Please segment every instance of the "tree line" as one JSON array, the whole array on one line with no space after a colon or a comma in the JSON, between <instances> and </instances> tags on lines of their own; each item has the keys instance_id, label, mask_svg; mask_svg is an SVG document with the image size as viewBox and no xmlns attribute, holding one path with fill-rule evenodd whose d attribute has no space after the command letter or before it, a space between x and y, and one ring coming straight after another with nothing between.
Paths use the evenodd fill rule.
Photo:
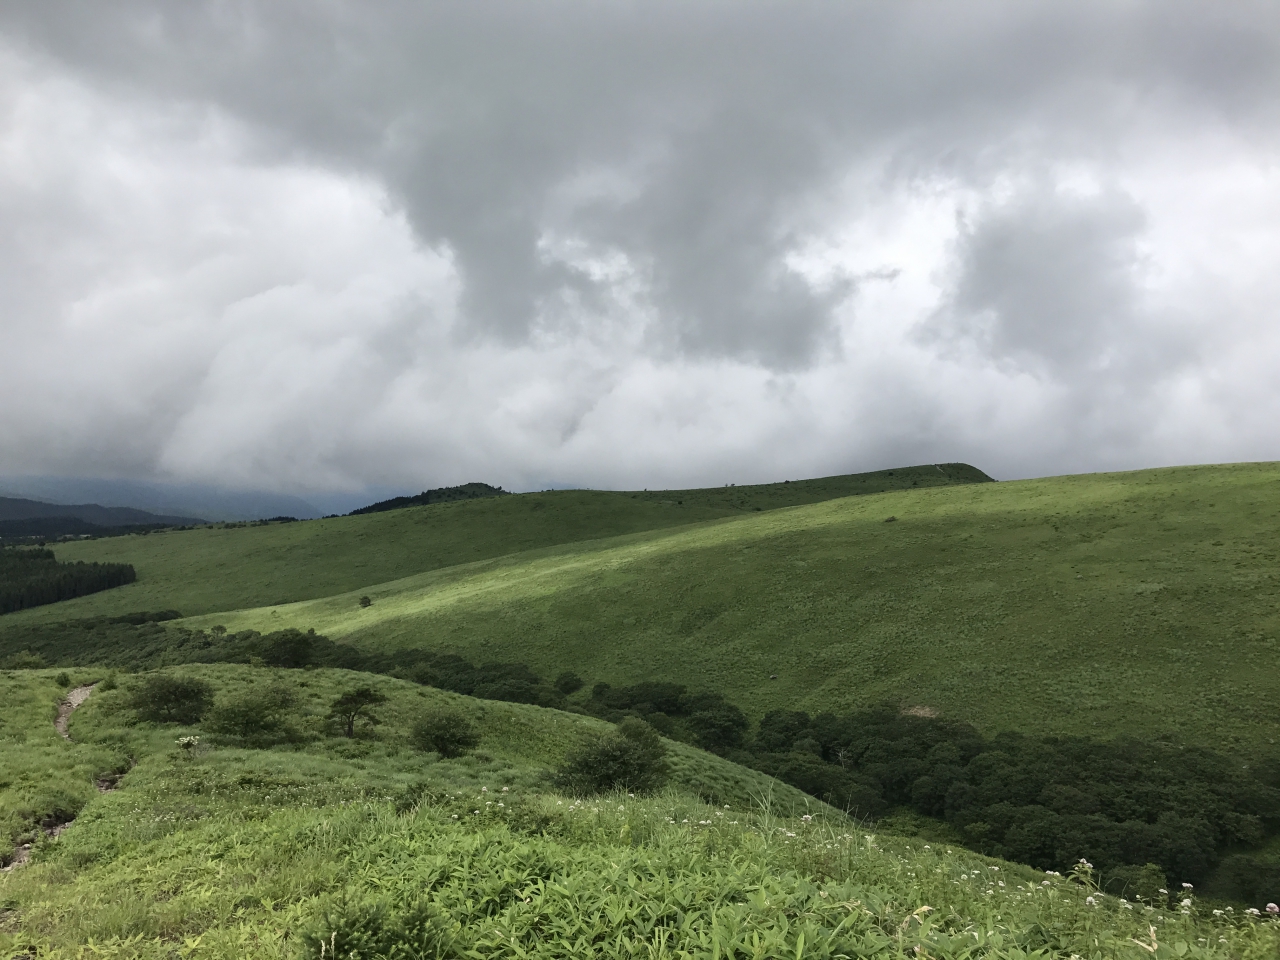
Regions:
<instances>
[{"instance_id":1,"label":"tree line","mask_svg":"<svg viewBox=\"0 0 1280 960\"><path fill-rule=\"evenodd\" d=\"M0 614L7 613L82 596L134 582L137 574L132 565L115 563L58 562L50 549L0 547Z\"/></svg>"},{"instance_id":2,"label":"tree line","mask_svg":"<svg viewBox=\"0 0 1280 960\"><path fill-rule=\"evenodd\" d=\"M405 496L393 498L353 510L348 515L353 516L432 504L504 496L511 495L500 487L494 487L485 483L474 482L456 486L431 489L412 496Z\"/></svg>"}]
</instances>

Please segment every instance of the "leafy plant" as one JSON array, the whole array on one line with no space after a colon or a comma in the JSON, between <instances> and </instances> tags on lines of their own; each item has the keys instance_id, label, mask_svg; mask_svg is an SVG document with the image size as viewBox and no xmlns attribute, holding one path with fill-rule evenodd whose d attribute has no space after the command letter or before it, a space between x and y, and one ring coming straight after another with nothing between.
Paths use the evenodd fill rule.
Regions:
<instances>
[{"instance_id":1,"label":"leafy plant","mask_svg":"<svg viewBox=\"0 0 1280 960\"><path fill-rule=\"evenodd\" d=\"M557 676L554 682L555 689L562 694L567 696L575 692L584 686L584 682L582 678L572 671L564 671Z\"/></svg>"},{"instance_id":2,"label":"leafy plant","mask_svg":"<svg viewBox=\"0 0 1280 960\"><path fill-rule=\"evenodd\" d=\"M556 785L574 794L583 795L619 790L635 793L651 793L661 788L670 776L666 749L655 730L638 718L626 718L618 724L615 732L601 737L570 754L558 770L555 779Z\"/></svg>"},{"instance_id":3,"label":"leafy plant","mask_svg":"<svg viewBox=\"0 0 1280 960\"><path fill-rule=\"evenodd\" d=\"M303 957L331 960L442 960L455 956L455 926L446 915L424 898L394 905L387 898L351 898L344 896L325 905L303 934Z\"/></svg>"},{"instance_id":4,"label":"leafy plant","mask_svg":"<svg viewBox=\"0 0 1280 960\"><path fill-rule=\"evenodd\" d=\"M279 683L263 687L253 687L239 694L216 701L205 722L205 728L211 732L257 744L290 738L289 717L297 698L291 687Z\"/></svg>"},{"instance_id":5,"label":"leafy plant","mask_svg":"<svg viewBox=\"0 0 1280 960\"><path fill-rule=\"evenodd\" d=\"M411 731L411 740L419 750L434 751L446 758L458 757L472 750L479 744L480 736L475 726L468 716L460 710L447 708L437 708L423 714L415 721Z\"/></svg>"},{"instance_id":6,"label":"leafy plant","mask_svg":"<svg viewBox=\"0 0 1280 960\"><path fill-rule=\"evenodd\" d=\"M161 673L147 676L129 692L128 705L140 720L161 723L193 724L199 722L211 704L213 691L210 684L200 679Z\"/></svg>"}]
</instances>

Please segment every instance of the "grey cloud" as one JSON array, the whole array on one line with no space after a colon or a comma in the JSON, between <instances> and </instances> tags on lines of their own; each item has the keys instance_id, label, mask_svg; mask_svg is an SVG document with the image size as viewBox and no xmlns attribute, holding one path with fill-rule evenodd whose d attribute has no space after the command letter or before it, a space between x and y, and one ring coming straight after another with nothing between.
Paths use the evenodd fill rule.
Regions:
<instances>
[{"instance_id":1,"label":"grey cloud","mask_svg":"<svg viewBox=\"0 0 1280 960\"><path fill-rule=\"evenodd\" d=\"M957 276L947 304L930 326L936 336L964 336L993 357L1062 377L1098 370L1126 359L1115 352L1130 350L1142 320L1139 303L1142 265L1137 242L1145 223L1145 213L1132 198L1111 190L1092 196L1066 195L1042 183L1007 202L992 205L962 225L957 245Z\"/></svg>"},{"instance_id":2,"label":"grey cloud","mask_svg":"<svg viewBox=\"0 0 1280 960\"><path fill-rule=\"evenodd\" d=\"M539 253L539 240L549 228L569 229L597 251L621 251L651 278L655 346L691 355L735 357L780 368L807 364L832 343L832 314L850 287L814 290L786 267L786 256L815 224L801 215L854 163L889 149L901 171L951 171L982 177L1014 161L1027 128L1037 129L1038 150L1104 151L1115 129L1132 120L1133 97L1193 98L1220 112L1273 114L1278 14L1270 5L1128 4L935 4L723 3L584 4L242 3L10 6L9 28L77 69L147 95L210 102L259 126L263 148L348 167L386 182L426 242L452 248L464 283L462 336L495 336L512 344L526 339L542 305L569 289L591 296L592 281ZM634 196L549 218L548 200L566 181L592 166L632 171Z\"/></svg>"},{"instance_id":3,"label":"grey cloud","mask_svg":"<svg viewBox=\"0 0 1280 960\"><path fill-rule=\"evenodd\" d=\"M808 2L407 2L71 0L0 8L0 50L30 65L29 83L52 124L91 100L83 130L50 134L36 162L57 168L38 193L18 173L0 184L5 315L0 330L23 362L0 358L0 451L28 473L87 470L311 489L382 482L412 486L476 479L519 485L725 482L888 465L901 460L973 459L1002 476L1192 456L1229 408L1270 409L1264 378L1231 379L1239 342L1265 358L1275 298L1261 267L1202 268L1183 312L1160 257L1194 247L1187 223L1231 233L1231 217L1193 211L1169 227L1171 200L1147 174L1226 176L1227 156L1261 170L1277 156L1280 119L1280 6L1261 2L862 3ZM1253 456L1269 442L1266 427L1252 427L1213 449ZM44 363L64 374L57 398L43 396L30 369ZM1073 190L1068 169L1085 167L1105 189ZM1231 144L1205 160L1196 152L1218 135ZM962 229L931 209L968 209ZM880 217L857 244L841 237ZM1193 323L1234 313L1234 327ZM1231 389L1196 391L1211 376Z\"/></svg>"}]
</instances>

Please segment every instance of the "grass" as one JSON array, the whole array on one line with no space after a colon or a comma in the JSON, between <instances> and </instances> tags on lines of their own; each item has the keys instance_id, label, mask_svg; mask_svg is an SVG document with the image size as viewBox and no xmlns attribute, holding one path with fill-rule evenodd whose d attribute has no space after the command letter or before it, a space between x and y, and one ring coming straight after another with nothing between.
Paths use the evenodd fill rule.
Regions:
<instances>
[{"instance_id":1,"label":"grass","mask_svg":"<svg viewBox=\"0 0 1280 960\"><path fill-rule=\"evenodd\" d=\"M122 708L125 690L97 691L72 719L70 744L53 732L59 670L0 671L0 825L13 843L35 839L31 863L0 876L0 955L155 957L318 956L320 937L418 920L442 956L1061 958L1270 958L1280 955L1280 925L1189 896L1143 905L1097 894L1086 875L1063 880L949 846L947 829L914 821L899 826L933 839L877 836L767 778L684 745L672 745L675 784L659 797L566 798L549 789L546 770L604 725L590 718L514 704L470 700L382 676L222 665L174 669L208 678L221 696L286 679L299 695L295 742L257 751L210 741L183 751L176 738L202 730L135 724ZM0 648L10 625L175 606L193 627L311 628L374 650L428 647L481 661L524 661L548 677L571 668L592 683L664 679L722 692L756 718L772 707L846 710L888 698L999 730L1102 736L1163 734L1244 755L1280 736L1279 610L1280 464L1248 464L929 488L918 474L895 475L887 492L851 478L754 488L624 494L560 492L452 504L312 523L206 529L59 546L61 559L120 560L138 568L137 585L2 618ZM417 711L446 700L471 713L483 735L476 754L448 762L410 749L406 734ZM321 715L340 690L363 683L386 692L380 725L354 741L326 734ZM56 839L39 829L56 810L77 820ZM94 779L127 769L119 790L100 795ZM102 671L67 670L72 685L99 679Z\"/></svg>"},{"instance_id":2,"label":"grass","mask_svg":"<svg viewBox=\"0 0 1280 960\"><path fill-rule=\"evenodd\" d=\"M137 762L116 791L93 796L63 835L39 842L30 864L0 877L0 953L47 957L212 958L319 956L322 939L424 915L436 957L931 957L937 960L1097 957L1262 960L1280 951L1280 924L1197 905L1127 903L1092 891L1087 876L1065 880L940 845L867 833L830 810L792 817L749 799L708 805L682 785L652 797L565 797L547 789L539 770L599 725L586 718L515 705L477 702L371 675L219 666L183 669L209 679L223 696L256 684L289 681L303 697L302 743L257 751L216 745L183 752L173 741L194 729L130 724L119 691L95 693L71 721L74 744L55 742L64 752L123 745ZM485 737L477 755L447 762L408 750L405 725L420 705L444 699L474 714ZM323 736L309 726L332 694L354 683L374 683L389 695L381 725L355 741ZM48 679L40 672L14 672L9 690L28 690L32 710L49 705ZM49 779L75 779L74 768L63 766Z\"/></svg>"},{"instance_id":3,"label":"grass","mask_svg":"<svg viewBox=\"0 0 1280 960\"><path fill-rule=\"evenodd\" d=\"M361 516L293 523L220 525L57 545L57 559L90 561L107 557L136 566L138 583L90 597L22 612L4 621L57 619L175 608L188 615L285 603L342 593L422 572L546 547L741 516L752 512L889 489L911 489L988 480L981 472L961 464L943 464L787 483L688 491L557 491L432 505Z\"/></svg>"},{"instance_id":4,"label":"grass","mask_svg":"<svg viewBox=\"0 0 1280 960\"><path fill-rule=\"evenodd\" d=\"M523 661L549 676L571 668L592 683L664 679L725 693L756 718L772 708L847 709L889 699L971 721L988 733L1010 728L1038 734L1173 736L1207 746L1244 752L1280 737L1280 606L1277 602L1280 466L1261 464L1164 470L884 493L753 514L730 520L555 547L430 572L312 601L207 615L188 623L267 630L299 625L376 650L420 647L457 652L475 661Z\"/></svg>"},{"instance_id":5,"label":"grass","mask_svg":"<svg viewBox=\"0 0 1280 960\"><path fill-rule=\"evenodd\" d=\"M487 778L533 786L571 750L611 727L596 719L528 705L475 699L386 677L339 670L277 670L231 665L209 665L168 670L176 676L198 676L212 683L216 698L231 699L253 688L283 683L297 698L298 743L287 752L217 751L219 756L280 758L271 762L290 767L311 765L315 781L348 797L403 791L426 775L456 789L469 788ZM73 817L96 794L95 781L109 774L129 770L130 783L148 777L153 764L174 750L177 737L201 734L200 728L137 726L124 706L128 681L115 690L95 693L72 715L69 744L54 731L53 719L65 689L54 682L55 670L0 672L0 693L6 706L0 738L0 825L11 844L35 838L38 824L60 809ZM751 803L755 797L768 797L778 809L797 813L824 808L821 803L766 776L682 743L669 743L673 780L682 788L714 802ZM447 704L459 708L475 722L482 738L475 755L451 761L431 759L409 749L408 732L414 719L426 709ZM326 735L323 718L329 704L346 688L369 684L389 698L375 713L382 722L375 737L351 741ZM377 771L348 784L328 766L332 761ZM102 671L73 671L73 683L102 679Z\"/></svg>"}]
</instances>

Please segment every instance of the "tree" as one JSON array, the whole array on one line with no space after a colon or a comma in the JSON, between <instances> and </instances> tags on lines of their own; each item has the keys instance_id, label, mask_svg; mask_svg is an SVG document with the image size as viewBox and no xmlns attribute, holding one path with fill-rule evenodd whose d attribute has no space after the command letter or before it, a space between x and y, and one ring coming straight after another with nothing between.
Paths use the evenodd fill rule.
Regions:
<instances>
[{"instance_id":1,"label":"tree","mask_svg":"<svg viewBox=\"0 0 1280 960\"><path fill-rule=\"evenodd\" d=\"M270 633L262 638L261 657L265 664L269 666L289 668L299 668L313 662L316 637L314 630L306 633L295 628Z\"/></svg>"},{"instance_id":2,"label":"tree","mask_svg":"<svg viewBox=\"0 0 1280 960\"><path fill-rule=\"evenodd\" d=\"M162 723L175 723L190 724L198 722L206 712L212 699L212 686L203 680L178 677L167 674L153 674L131 691L128 702L140 720Z\"/></svg>"},{"instance_id":3,"label":"tree","mask_svg":"<svg viewBox=\"0 0 1280 960\"><path fill-rule=\"evenodd\" d=\"M739 708L728 702L709 704L707 708L693 713L686 721L688 727L692 731L699 746L707 750L718 753L741 746L746 732L749 728L749 721Z\"/></svg>"},{"instance_id":4,"label":"tree","mask_svg":"<svg viewBox=\"0 0 1280 960\"><path fill-rule=\"evenodd\" d=\"M338 721L343 727L346 738L353 738L356 721L362 719L374 726L381 722L372 712L373 707L387 702L387 696L367 686L345 692L331 704L329 719Z\"/></svg>"},{"instance_id":5,"label":"tree","mask_svg":"<svg viewBox=\"0 0 1280 960\"><path fill-rule=\"evenodd\" d=\"M461 756L477 746L481 737L469 717L459 710L447 708L438 708L422 714L414 724L411 733L411 740L418 749L426 751L433 750L445 758Z\"/></svg>"}]
</instances>

